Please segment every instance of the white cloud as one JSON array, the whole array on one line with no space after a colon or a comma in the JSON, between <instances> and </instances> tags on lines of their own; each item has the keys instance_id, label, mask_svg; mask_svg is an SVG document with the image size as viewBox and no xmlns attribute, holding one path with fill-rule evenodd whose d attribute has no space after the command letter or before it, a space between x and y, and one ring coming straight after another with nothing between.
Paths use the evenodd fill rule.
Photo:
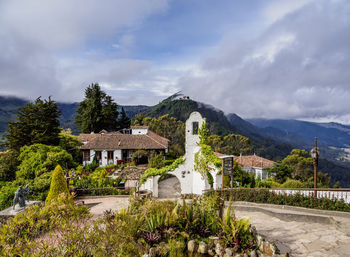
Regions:
<instances>
[{"instance_id":1,"label":"white cloud","mask_svg":"<svg viewBox=\"0 0 350 257\"><path fill-rule=\"evenodd\" d=\"M205 76L198 77L191 75L185 75L179 81L186 94L192 95L202 101L207 102L228 112L234 112L246 117L284 118L316 117L336 117L340 120L348 114L350 94L350 76L348 69L350 62L350 23L350 3L345 1L335 2L321 0L304 5L300 8L287 8L290 15L283 14L269 26L258 36L250 40L241 41L230 37L224 37L217 50L202 62L202 72Z\"/></svg>"}]
</instances>

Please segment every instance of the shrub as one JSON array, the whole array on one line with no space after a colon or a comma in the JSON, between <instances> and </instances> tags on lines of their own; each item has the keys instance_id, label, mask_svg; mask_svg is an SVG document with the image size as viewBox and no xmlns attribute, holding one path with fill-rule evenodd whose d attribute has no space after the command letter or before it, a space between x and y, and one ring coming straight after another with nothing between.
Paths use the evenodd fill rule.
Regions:
<instances>
[{"instance_id":1,"label":"shrub","mask_svg":"<svg viewBox=\"0 0 350 257\"><path fill-rule=\"evenodd\" d=\"M149 159L148 166L150 168L154 168L159 169L165 166L164 157L164 156L161 152L161 154L156 155L153 157Z\"/></svg>"},{"instance_id":2,"label":"shrub","mask_svg":"<svg viewBox=\"0 0 350 257\"><path fill-rule=\"evenodd\" d=\"M287 179L287 181L281 185L281 188L305 188L304 182L303 184L302 182L297 180Z\"/></svg>"},{"instance_id":3,"label":"shrub","mask_svg":"<svg viewBox=\"0 0 350 257\"><path fill-rule=\"evenodd\" d=\"M66 182L63 170L60 165L57 165L53 173L51 181L50 190L46 199L45 203L48 204L52 201L56 200L59 196L59 195L64 194L69 195L69 191L68 189L67 182Z\"/></svg>"},{"instance_id":4,"label":"shrub","mask_svg":"<svg viewBox=\"0 0 350 257\"><path fill-rule=\"evenodd\" d=\"M18 187L15 183L11 182L10 182L6 184L8 185L3 186L0 190L0 210L6 209L7 208L11 206L13 202L14 195Z\"/></svg>"},{"instance_id":5,"label":"shrub","mask_svg":"<svg viewBox=\"0 0 350 257\"><path fill-rule=\"evenodd\" d=\"M25 211L16 215L13 219L9 220L0 230L0 256L48 256L44 253L40 254L37 253L39 245L34 239L46 232L54 230L59 227L69 228L75 221L75 223L89 217L88 210L87 208L82 206L80 207L75 206L69 199L67 195L61 194L56 200L45 206L41 205L34 205L27 207Z\"/></svg>"},{"instance_id":6,"label":"shrub","mask_svg":"<svg viewBox=\"0 0 350 257\"><path fill-rule=\"evenodd\" d=\"M144 160L148 159L148 152L144 150L138 150L134 152L132 156L132 162L137 163L135 164L140 164L140 163L144 162Z\"/></svg>"}]
</instances>

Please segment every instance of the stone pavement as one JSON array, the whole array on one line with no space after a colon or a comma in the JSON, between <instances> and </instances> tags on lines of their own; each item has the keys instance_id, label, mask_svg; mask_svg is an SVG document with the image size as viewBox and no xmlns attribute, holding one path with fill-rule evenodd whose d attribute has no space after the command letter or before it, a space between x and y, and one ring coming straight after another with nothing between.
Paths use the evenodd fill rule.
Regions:
<instances>
[{"instance_id":1,"label":"stone pavement","mask_svg":"<svg viewBox=\"0 0 350 257\"><path fill-rule=\"evenodd\" d=\"M102 197L81 198L76 201L84 201L84 205L85 203L89 208L90 212L93 216L92 219L95 219L103 215L104 211L109 210L117 211L128 207L129 203L129 198L128 196L122 197L124 196L110 196L106 197L100 196Z\"/></svg>"},{"instance_id":2,"label":"stone pavement","mask_svg":"<svg viewBox=\"0 0 350 257\"><path fill-rule=\"evenodd\" d=\"M271 242L274 242L281 251L281 253L289 252L291 256L328 256L339 256L343 257L350 256L350 214L346 213L341 213L336 216L337 212L309 211L303 208L291 208L283 209L279 206L268 205L248 203L234 203L235 206L235 213L238 218L251 217L251 224L257 228L258 233Z\"/></svg>"}]
</instances>

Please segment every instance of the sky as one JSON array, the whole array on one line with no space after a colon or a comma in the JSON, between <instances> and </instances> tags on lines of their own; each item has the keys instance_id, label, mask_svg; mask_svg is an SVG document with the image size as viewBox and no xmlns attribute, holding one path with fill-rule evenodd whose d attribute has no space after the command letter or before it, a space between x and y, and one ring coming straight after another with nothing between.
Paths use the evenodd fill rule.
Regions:
<instances>
[{"instance_id":1,"label":"sky","mask_svg":"<svg viewBox=\"0 0 350 257\"><path fill-rule=\"evenodd\" d=\"M334 121L350 124L350 1L345 0L190 0L13 0L0 0L0 95L11 95L32 99L51 96L54 100L62 102L76 102L84 99L84 88L93 83L99 83L104 91L113 97L119 105L155 105L163 99L179 91L195 100L209 104L228 113L235 113L244 118L265 118L298 119L317 121Z\"/></svg>"}]
</instances>

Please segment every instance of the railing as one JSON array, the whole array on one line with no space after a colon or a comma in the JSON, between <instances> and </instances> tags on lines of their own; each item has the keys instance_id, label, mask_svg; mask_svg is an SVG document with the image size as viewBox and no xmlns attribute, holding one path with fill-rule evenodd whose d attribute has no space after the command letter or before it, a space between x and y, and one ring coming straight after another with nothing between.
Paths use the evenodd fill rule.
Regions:
<instances>
[{"instance_id":1,"label":"railing","mask_svg":"<svg viewBox=\"0 0 350 257\"><path fill-rule=\"evenodd\" d=\"M304 196L309 197L314 197L316 191L316 197L319 198L325 198L333 200L339 200L343 199L345 203L350 203L350 189L348 188L319 188L315 189L307 188L299 188L295 189L283 188L280 188L276 189L269 189L270 192L274 192L278 194L283 194L292 195L298 193Z\"/></svg>"},{"instance_id":2,"label":"railing","mask_svg":"<svg viewBox=\"0 0 350 257\"><path fill-rule=\"evenodd\" d=\"M304 196L304 197L321 199L338 200L338 201L343 200L345 203L350 204L350 188L316 188L318 189L310 188L224 188L223 191L224 195L229 195L230 191L248 190L253 191L267 191L275 193L277 195L285 196L298 194ZM215 191L221 193L222 190L218 189L219 190L207 190L203 192L208 192ZM316 197L314 196L316 192Z\"/></svg>"}]
</instances>

